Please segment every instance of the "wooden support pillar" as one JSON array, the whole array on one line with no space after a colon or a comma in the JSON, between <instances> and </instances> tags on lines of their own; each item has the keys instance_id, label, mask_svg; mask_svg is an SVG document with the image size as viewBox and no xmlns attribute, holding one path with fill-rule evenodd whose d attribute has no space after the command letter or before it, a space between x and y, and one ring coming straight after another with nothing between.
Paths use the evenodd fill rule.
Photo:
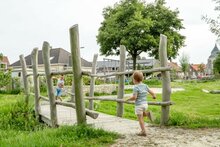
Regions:
<instances>
[{"instance_id":1,"label":"wooden support pillar","mask_svg":"<svg viewBox=\"0 0 220 147\"><path fill-rule=\"evenodd\" d=\"M169 102L170 100L171 91L170 80L170 72L168 71L162 71L162 89L163 87L162 94L162 102ZM160 37L159 54L161 65L161 67L166 67L168 66L167 53L167 38L166 36L161 34ZM162 109L161 120L160 125L166 125L168 122L169 118L169 114L170 106L168 105L166 106L162 106L161 109Z\"/></svg>"},{"instance_id":2,"label":"wooden support pillar","mask_svg":"<svg viewBox=\"0 0 220 147\"><path fill-rule=\"evenodd\" d=\"M95 77L91 77L90 84L90 91L89 95L90 97L94 97L94 93L95 81ZM92 73L90 74L96 74L96 66L98 55L99 54L95 54L93 58L92 69ZM94 109L94 105L93 100L89 100L89 109L92 110Z\"/></svg>"},{"instance_id":3,"label":"wooden support pillar","mask_svg":"<svg viewBox=\"0 0 220 147\"><path fill-rule=\"evenodd\" d=\"M83 87L82 89L83 84L82 79L81 62L80 50L79 41L79 35L78 26L77 24L73 26L69 29L70 35L70 40L72 59L72 66L74 78L75 94L76 113L77 119L77 124L84 124L86 123L86 119L85 104L83 97Z\"/></svg>"},{"instance_id":4,"label":"wooden support pillar","mask_svg":"<svg viewBox=\"0 0 220 147\"><path fill-rule=\"evenodd\" d=\"M56 127L58 126L57 115L57 110L56 106L54 93L53 84L51 76L51 72L50 59L50 47L49 43L45 41L43 44L42 51L44 65L45 69L45 73L46 77L47 85L48 90L47 90L50 102L50 112L52 127Z\"/></svg>"},{"instance_id":5,"label":"wooden support pillar","mask_svg":"<svg viewBox=\"0 0 220 147\"><path fill-rule=\"evenodd\" d=\"M126 66L126 50L125 46L121 45L120 46L120 63L119 72L125 72ZM123 99L124 95L124 90L125 80L125 76L124 74L119 76L118 92L118 99ZM124 106L123 103L118 102L117 105L117 115L118 117L122 117L123 115Z\"/></svg>"},{"instance_id":6,"label":"wooden support pillar","mask_svg":"<svg viewBox=\"0 0 220 147\"><path fill-rule=\"evenodd\" d=\"M35 101L35 115L37 120L39 120L40 108L40 92L39 83L38 68L38 48L34 48L32 52L32 63L33 73L34 85Z\"/></svg>"},{"instance_id":7,"label":"wooden support pillar","mask_svg":"<svg viewBox=\"0 0 220 147\"><path fill-rule=\"evenodd\" d=\"M26 62L23 55L20 55L20 61L22 69L22 73L24 86L25 98L25 103L27 106L29 102L30 90L30 89L28 81L27 71L27 67Z\"/></svg>"},{"instance_id":8,"label":"wooden support pillar","mask_svg":"<svg viewBox=\"0 0 220 147\"><path fill-rule=\"evenodd\" d=\"M72 81L71 94L72 92L71 97L71 102L74 103L75 103L75 90L74 81L74 77L72 77Z\"/></svg>"}]
</instances>

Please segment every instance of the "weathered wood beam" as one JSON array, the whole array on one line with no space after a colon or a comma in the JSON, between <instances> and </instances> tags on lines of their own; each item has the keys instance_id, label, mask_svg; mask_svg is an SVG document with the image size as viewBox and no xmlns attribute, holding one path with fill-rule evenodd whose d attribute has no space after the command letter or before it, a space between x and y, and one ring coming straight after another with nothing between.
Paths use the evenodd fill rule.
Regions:
<instances>
[{"instance_id":1,"label":"weathered wood beam","mask_svg":"<svg viewBox=\"0 0 220 147\"><path fill-rule=\"evenodd\" d=\"M126 49L124 45L120 45L120 61L119 72L125 72L126 68ZM118 90L118 94L117 98L121 100L122 98L123 100L124 95L125 79L125 75L123 74L119 76ZM117 115L118 117L122 117L123 115L124 110L124 106L123 103L117 103Z\"/></svg>"},{"instance_id":2,"label":"weathered wood beam","mask_svg":"<svg viewBox=\"0 0 220 147\"><path fill-rule=\"evenodd\" d=\"M95 83L95 77L91 77L90 84L90 91L89 95L90 97L94 97L94 93ZM92 74L96 74L96 66L97 62L98 54L95 54L93 57L92 70ZM89 109L92 110L94 109L94 105L93 100L89 100Z\"/></svg>"},{"instance_id":3,"label":"weathered wood beam","mask_svg":"<svg viewBox=\"0 0 220 147\"><path fill-rule=\"evenodd\" d=\"M45 69L46 79L47 87L47 91L50 103L50 114L52 125L52 127L57 127L58 125L57 115L57 111L55 101L54 91L53 88L53 84L51 76L51 72L50 57L50 45L49 43L45 41L43 44L42 51L44 65Z\"/></svg>"},{"instance_id":4,"label":"weathered wood beam","mask_svg":"<svg viewBox=\"0 0 220 147\"><path fill-rule=\"evenodd\" d=\"M40 95L39 98L45 101L49 101L48 102L50 101L48 97L45 97Z\"/></svg>"},{"instance_id":5,"label":"weathered wood beam","mask_svg":"<svg viewBox=\"0 0 220 147\"><path fill-rule=\"evenodd\" d=\"M18 56L20 57L20 61L22 69L22 74L24 86L25 98L25 104L28 105L29 101L30 89L27 76L27 67L26 62L23 55Z\"/></svg>"},{"instance_id":6,"label":"weathered wood beam","mask_svg":"<svg viewBox=\"0 0 220 147\"><path fill-rule=\"evenodd\" d=\"M40 97L39 99L40 93L40 86L39 82L38 69L38 48L34 48L31 54L33 72L34 85L35 99L35 111L36 119L39 120L40 106Z\"/></svg>"},{"instance_id":7,"label":"weathered wood beam","mask_svg":"<svg viewBox=\"0 0 220 147\"><path fill-rule=\"evenodd\" d=\"M89 76L94 77L102 77L117 76L127 74L133 74L133 71L128 71L124 72L117 72L109 74L103 75L92 74ZM145 70L140 70L141 72L146 73L160 72L165 71L170 71L173 69L170 67L160 67L158 68L151 69Z\"/></svg>"},{"instance_id":8,"label":"weathered wood beam","mask_svg":"<svg viewBox=\"0 0 220 147\"><path fill-rule=\"evenodd\" d=\"M83 99L83 85L82 78L81 61L80 51L79 38L79 34L78 25L76 24L69 29L70 37L71 52L72 58L72 66L74 81L74 86L76 110L77 122L77 124L86 124L86 116L85 107L85 103Z\"/></svg>"},{"instance_id":9,"label":"weathered wood beam","mask_svg":"<svg viewBox=\"0 0 220 147\"><path fill-rule=\"evenodd\" d=\"M58 75L64 75L69 74L73 74L73 71L71 70L67 70L63 71L55 71L51 72L51 76Z\"/></svg>"},{"instance_id":10,"label":"weathered wood beam","mask_svg":"<svg viewBox=\"0 0 220 147\"><path fill-rule=\"evenodd\" d=\"M170 78L170 72L168 71L163 71L161 72L162 76L162 102L169 102L170 100L171 91ZM159 53L159 58L161 63L161 67L166 67L168 66L167 51L167 38L166 36L161 34L160 36ZM170 109L169 105L167 106L162 106L161 109L162 113L161 114L161 120L160 125L167 125L169 118L169 113Z\"/></svg>"},{"instance_id":11,"label":"weathered wood beam","mask_svg":"<svg viewBox=\"0 0 220 147\"><path fill-rule=\"evenodd\" d=\"M93 97L86 97L83 99L88 100L94 100L107 101L111 101L123 103L129 104L133 104L136 102L132 101L127 101L122 99L112 98L107 98ZM170 101L168 102L148 102L149 105L156 105L160 106L173 105L174 103Z\"/></svg>"}]
</instances>

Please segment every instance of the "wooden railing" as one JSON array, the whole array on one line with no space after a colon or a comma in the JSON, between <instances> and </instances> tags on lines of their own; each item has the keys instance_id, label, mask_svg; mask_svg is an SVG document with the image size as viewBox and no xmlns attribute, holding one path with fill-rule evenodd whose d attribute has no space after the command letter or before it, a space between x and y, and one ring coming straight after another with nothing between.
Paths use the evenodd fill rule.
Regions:
<instances>
[{"instance_id":1,"label":"wooden railing","mask_svg":"<svg viewBox=\"0 0 220 147\"><path fill-rule=\"evenodd\" d=\"M69 29L70 35L71 48L72 62L72 70L61 71L57 72L51 72L50 57L50 44L46 40L43 44L42 51L43 60L45 69L45 74L38 74L38 49L36 48L33 49L32 54L33 74L27 74L27 67L23 55L20 55L20 59L22 67L22 72L24 84L26 99L25 98L27 105L30 93L30 90L28 82L27 77L33 75L34 83L35 108L35 112L37 119L42 118L46 120L46 118L39 116L41 115L40 104L40 99L44 100L49 101L50 105L50 124L53 128L57 126L57 105L60 105L75 108L77 117L77 123L80 124L86 123L86 114L94 119L98 117L98 113L93 111L94 105L92 100L113 101L117 102L117 116L122 118L124 111L124 103L130 104L134 104L134 102L127 101L123 100L124 96L125 74L132 74L134 71L126 71L126 59L125 54L126 50L125 46L121 45L120 48L120 63L119 72L103 75L96 75L96 64L98 55L96 53L93 58L92 68L92 72L82 71L81 66L81 59L79 47L79 40L78 25L75 25ZM171 70L167 63L167 37L163 35L160 36L159 55L160 59L161 67L152 69L144 70L140 70L144 73L161 72L162 76L162 84L163 88L162 95L162 102L148 102L149 105L154 105L161 106L162 111L161 118L161 125L165 125L168 121L169 117L169 106L173 104L170 100L171 89L170 84L170 75L169 71ZM95 77L109 77L112 76L119 76L118 93L117 98L100 98L94 97ZM71 102L62 102L55 100L52 80L52 76L64 74L73 74L73 78L72 91L67 93L71 95ZM91 76L90 86L90 90L89 97L84 98L83 94L82 75ZM48 90L47 92L49 98L40 95L39 80L39 76L43 75L46 77L46 81ZM89 109L86 109L84 100L89 100Z\"/></svg>"}]
</instances>

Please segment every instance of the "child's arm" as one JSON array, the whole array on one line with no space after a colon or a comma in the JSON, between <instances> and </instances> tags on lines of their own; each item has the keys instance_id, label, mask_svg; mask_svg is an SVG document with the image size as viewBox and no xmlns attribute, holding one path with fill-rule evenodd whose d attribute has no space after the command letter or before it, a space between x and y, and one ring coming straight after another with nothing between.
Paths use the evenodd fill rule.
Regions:
<instances>
[{"instance_id":1,"label":"child's arm","mask_svg":"<svg viewBox=\"0 0 220 147\"><path fill-rule=\"evenodd\" d=\"M130 101L138 99L137 98L137 94L133 94L130 98L126 99L126 101Z\"/></svg>"},{"instance_id":2,"label":"child's arm","mask_svg":"<svg viewBox=\"0 0 220 147\"><path fill-rule=\"evenodd\" d=\"M153 99L156 99L156 95L153 91L149 89L149 91L148 91L152 96Z\"/></svg>"}]
</instances>

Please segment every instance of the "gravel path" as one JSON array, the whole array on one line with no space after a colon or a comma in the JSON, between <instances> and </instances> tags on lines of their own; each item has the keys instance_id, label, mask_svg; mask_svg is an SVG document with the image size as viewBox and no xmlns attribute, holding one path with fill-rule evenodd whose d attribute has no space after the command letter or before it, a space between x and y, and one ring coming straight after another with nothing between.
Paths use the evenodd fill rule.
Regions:
<instances>
[{"instance_id":1,"label":"gravel path","mask_svg":"<svg viewBox=\"0 0 220 147\"><path fill-rule=\"evenodd\" d=\"M111 147L220 147L220 129L196 129L198 130L183 129L171 127L167 128L152 127L148 127L148 133L147 137L140 137L134 134L127 134L125 135L121 138L117 140L117 142Z\"/></svg>"}]
</instances>

